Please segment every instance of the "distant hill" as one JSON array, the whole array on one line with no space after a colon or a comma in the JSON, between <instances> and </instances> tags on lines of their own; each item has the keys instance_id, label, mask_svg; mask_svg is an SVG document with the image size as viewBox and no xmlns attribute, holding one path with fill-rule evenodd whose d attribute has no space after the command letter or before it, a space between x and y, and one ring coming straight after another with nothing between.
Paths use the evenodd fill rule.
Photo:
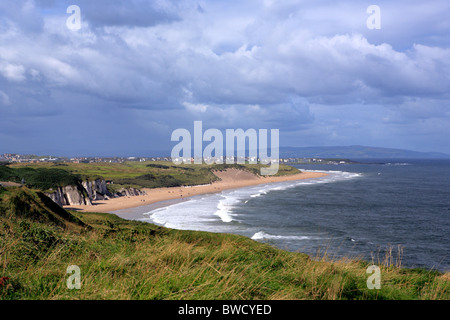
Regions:
<instances>
[{"instance_id":1,"label":"distant hill","mask_svg":"<svg viewBox=\"0 0 450 320\"><path fill-rule=\"evenodd\" d=\"M285 158L283 157L330 158L338 158L361 159L367 158L394 159L394 158L401 159L439 159L450 158L450 155L436 152L420 152L408 150L387 148L361 146L356 145L352 146L341 146L319 147L280 147L280 157Z\"/></svg>"}]
</instances>

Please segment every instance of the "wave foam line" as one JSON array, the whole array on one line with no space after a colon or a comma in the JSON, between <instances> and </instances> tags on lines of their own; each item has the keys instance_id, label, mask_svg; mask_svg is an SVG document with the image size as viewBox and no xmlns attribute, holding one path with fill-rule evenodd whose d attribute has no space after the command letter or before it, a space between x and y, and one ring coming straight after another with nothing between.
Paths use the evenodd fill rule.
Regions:
<instances>
[{"instance_id":1,"label":"wave foam line","mask_svg":"<svg viewBox=\"0 0 450 320\"><path fill-rule=\"evenodd\" d=\"M291 236L273 235L269 234L263 231L259 231L252 236L251 239L255 240L274 239L293 240L308 240L313 239L316 237L304 236Z\"/></svg>"}]
</instances>

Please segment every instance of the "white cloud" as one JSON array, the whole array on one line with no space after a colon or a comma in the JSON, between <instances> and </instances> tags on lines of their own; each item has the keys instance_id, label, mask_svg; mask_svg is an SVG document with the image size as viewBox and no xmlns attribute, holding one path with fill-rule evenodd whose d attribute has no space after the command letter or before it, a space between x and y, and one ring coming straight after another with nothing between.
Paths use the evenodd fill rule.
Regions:
<instances>
[{"instance_id":1,"label":"white cloud","mask_svg":"<svg viewBox=\"0 0 450 320\"><path fill-rule=\"evenodd\" d=\"M207 111L208 107L207 105L203 104L195 104L187 102L184 102L182 103L188 111L195 114L198 113L204 113Z\"/></svg>"},{"instance_id":2,"label":"white cloud","mask_svg":"<svg viewBox=\"0 0 450 320\"><path fill-rule=\"evenodd\" d=\"M22 65L13 63L9 63L4 61L0 61L0 72L4 77L10 81L19 82L25 80L25 67Z\"/></svg>"},{"instance_id":3,"label":"white cloud","mask_svg":"<svg viewBox=\"0 0 450 320\"><path fill-rule=\"evenodd\" d=\"M57 25L65 23L64 16L45 16L45 32L38 37L21 34L20 41L2 44L12 57L2 69L2 74L10 80L24 81L26 68L32 68L46 77L47 83L78 88L109 99L117 98L145 102L146 99L164 101L163 94L178 97L180 106L183 102L183 89L188 88L191 92L192 102L200 105L209 103L232 104L254 104L283 103L289 95L295 94L313 99L320 95L322 100L346 103L350 101L372 102L394 96L412 96L428 94L444 94L450 83L449 75L450 62L448 50L417 44L408 51L398 51L388 44L372 44L361 34L318 35L288 14L331 11L320 5L315 8L308 4L304 8L293 3L285 4L274 2L270 5L274 12L260 7L254 12L239 12L239 7L207 3L203 6L208 14L200 14L196 11L178 12L181 18L170 24L150 25L133 29L126 24L99 29L86 24L79 33ZM233 41L230 51L222 50ZM337 6L339 12L349 6ZM210 25L212 16L219 19ZM230 14L238 14L231 20ZM32 56L25 52L34 52Z\"/></svg>"}]
</instances>

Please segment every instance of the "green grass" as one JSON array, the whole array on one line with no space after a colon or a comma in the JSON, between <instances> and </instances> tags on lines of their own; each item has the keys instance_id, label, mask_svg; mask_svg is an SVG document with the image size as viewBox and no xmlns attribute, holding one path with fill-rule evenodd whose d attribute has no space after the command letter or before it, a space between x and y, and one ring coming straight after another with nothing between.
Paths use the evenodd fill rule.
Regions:
<instances>
[{"instance_id":1,"label":"green grass","mask_svg":"<svg viewBox=\"0 0 450 320\"><path fill-rule=\"evenodd\" d=\"M15 219L16 217L40 223L52 225L65 229L78 229L88 227L82 221L62 208L41 192L42 191L29 189L25 187L7 187L9 188L0 187L0 216Z\"/></svg>"},{"instance_id":2,"label":"green grass","mask_svg":"<svg viewBox=\"0 0 450 320\"><path fill-rule=\"evenodd\" d=\"M52 210L36 197L34 191L23 190L21 201L25 203L39 203L43 205L33 216L16 214L19 205L9 206L10 198L19 194L17 189L0 189L1 208L0 213L0 278L4 279L0 289L0 299L246 299L449 299L450 275L424 269L410 270L391 263L392 259L388 257L380 263L382 281L380 290L369 290L366 285L367 275L365 271L370 263L351 259L329 260L326 256L310 257L305 254L284 251L252 240L242 236L202 232L174 230L142 222L125 220L110 214L70 212L70 216L79 220L83 223L66 222L66 227L40 219L36 216ZM81 272L81 290L69 290L66 285L67 275L66 270L69 265L79 265ZM71 228L67 225L80 226Z\"/></svg>"},{"instance_id":3,"label":"green grass","mask_svg":"<svg viewBox=\"0 0 450 320\"><path fill-rule=\"evenodd\" d=\"M170 187L208 184L218 180L217 176L212 173L216 170L224 170L228 168L235 168L248 171L258 175L260 174L260 169L265 166L258 164L233 164L211 165L203 164L199 165L189 164L175 165L170 162L127 162L123 163L104 163L76 164L70 163L66 164L52 163L22 164L16 164L4 167L5 178L13 172L21 172L25 171L42 173L45 176L36 181L51 181L51 183L45 185L34 183L28 183L27 177L27 186L38 188L47 189L51 186L61 184L67 178L89 180L94 180L98 178L113 181L115 185L108 185L110 192L114 192L123 187L147 188ZM285 165L280 165L278 176L299 173L298 169ZM20 178L11 181L16 181Z\"/></svg>"},{"instance_id":4,"label":"green grass","mask_svg":"<svg viewBox=\"0 0 450 320\"><path fill-rule=\"evenodd\" d=\"M43 190L47 190L51 188L61 187L69 185L77 185L81 182L80 176L63 169L51 167L52 168L38 167L36 168L24 166L14 167L4 166L0 166L0 181L9 181L19 183L24 179L27 186Z\"/></svg>"}]
</instances>

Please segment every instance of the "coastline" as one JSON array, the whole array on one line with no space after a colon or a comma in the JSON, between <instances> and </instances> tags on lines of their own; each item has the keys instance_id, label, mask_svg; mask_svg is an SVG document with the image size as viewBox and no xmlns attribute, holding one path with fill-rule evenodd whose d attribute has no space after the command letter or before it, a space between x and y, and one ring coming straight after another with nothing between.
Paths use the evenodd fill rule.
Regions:
<instances>
[{"instance_id":1,"label":"coastline","mask_svg":"<svg viewBox=\"0 0 450 320\"><path fill-rule=\"evenodd\" d=\"M106 200L99 200L93 201L93 205L64 206L64 209L85 212L112 213L116 211L160 203L160 202L172 200L177 201L197 195L205 194L218 193L224 190L234 189L263 184L308 179L319 178L327 175L326 173L318 172L302 172L297 174L286 176L256 176L250 172L234 169L227 169L227 170L215 173L221 180L205 185L158 188L146 188L142 189L148 194L140 196L123 197Z\"/></svg>"}]
</instances>

